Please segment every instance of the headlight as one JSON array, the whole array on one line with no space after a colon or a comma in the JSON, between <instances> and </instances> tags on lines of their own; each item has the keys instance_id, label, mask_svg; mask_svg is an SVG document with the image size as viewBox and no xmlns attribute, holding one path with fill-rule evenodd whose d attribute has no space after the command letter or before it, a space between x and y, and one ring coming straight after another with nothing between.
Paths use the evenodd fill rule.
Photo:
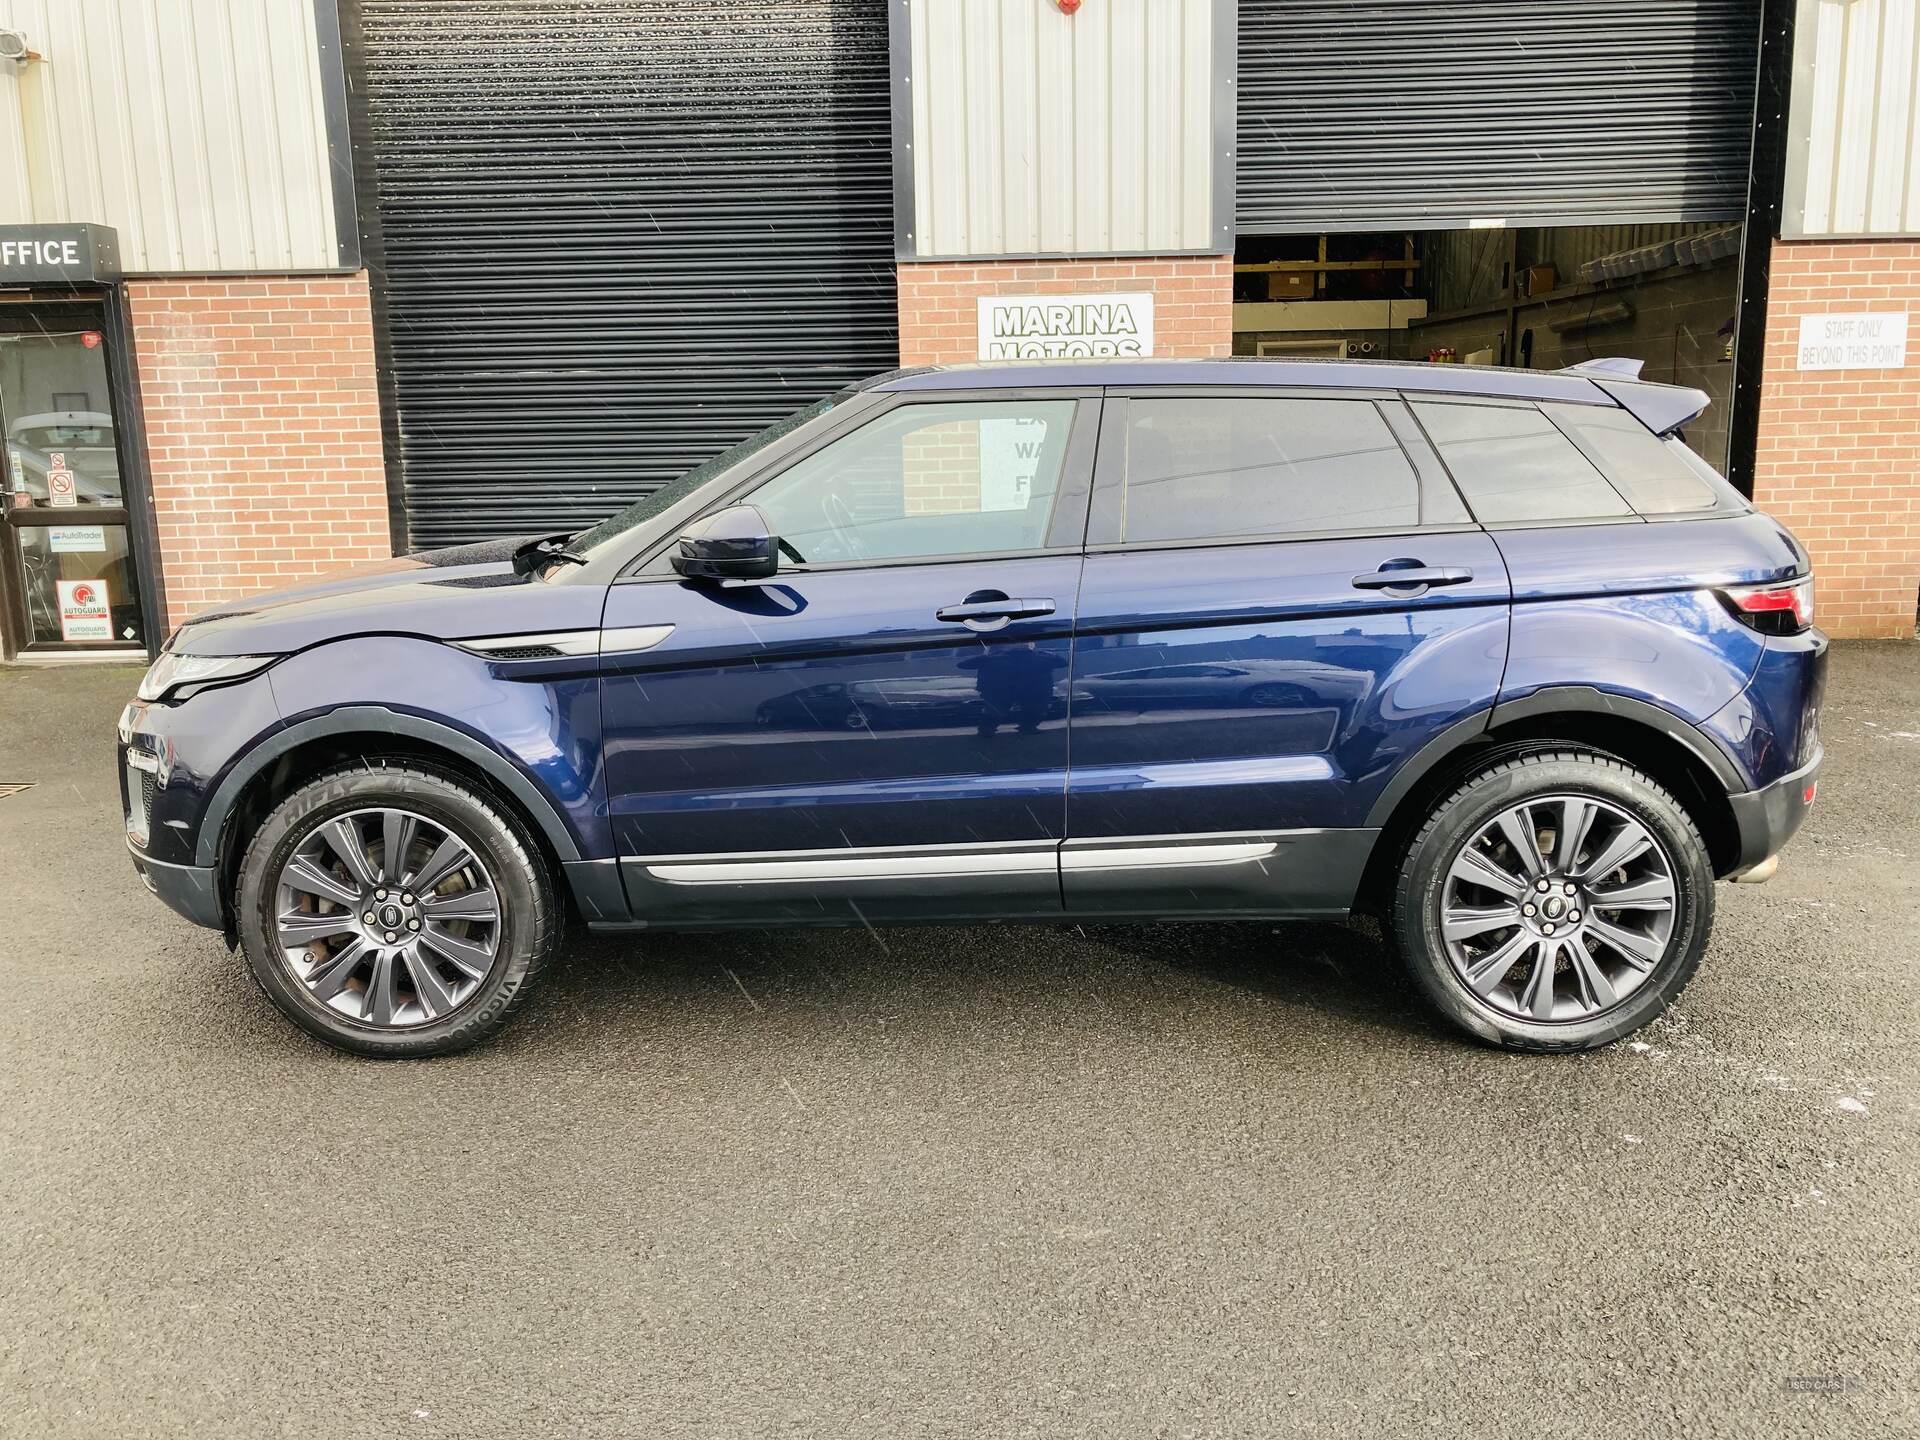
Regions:
<instances>
[{"instance_id":1,"label":"headlight","mask_svg":"<svg viewBox=\"0 0 1920 1440\"><path fill-rule=\"evenodd\" d=\"M204 656L184 655L168 652L161 655L153 664L137 688L137 696L141 701L155 702L173 698L184 698L193 691L212 685L232 682L255 673L269 665L276 656Z\"/></svg>"}]
</instances>

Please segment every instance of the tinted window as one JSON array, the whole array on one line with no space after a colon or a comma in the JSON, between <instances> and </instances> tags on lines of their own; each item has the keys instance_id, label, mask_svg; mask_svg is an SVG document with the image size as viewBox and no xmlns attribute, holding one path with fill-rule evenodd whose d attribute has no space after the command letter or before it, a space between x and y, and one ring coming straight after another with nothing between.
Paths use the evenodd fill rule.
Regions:
<instances>
[{"instance_id":1,"label":"tinted window","mask_svg":"<svg viewBox=\"0 0 1920 1440\"><path fill-rule=\"evenodd\" d=\"M1564 428L1581 440L1598 460L1604 474L1641 514L1667 514L1714 508L1719 497L1672 449L1623 408L1553 404L1542 407Z\"/></svg>"},{"instance_id":2,"label":"tinted window","mask_svg":"<svg viewBox=\"0 0 1920 1440\"><path fill-rule=\"evenodd\" d=\"M1224 398L1135 399L1130 402L1123 538L1131 542L1416 527L1421 523L1421 487L1417 475L1377 408L1368 400Z\"/></svg>"},{"instance_id":3,"label":"tinted window","mask_svg":"<svg viewBox=\"0 0 1920 1440\"><path fill-rule=\"evenodd\" d=\"M803 459L746 497L767 515L776 534L809 563L841 563L1035 550L1045 546L1077 403L1067 401L903 404Z\"/></svg>"},{"instance_id":4,"label":"tinted window","mask_svg":"<svg viewBox=\"0 0 1920 1440\"><path fill-rule=\"evenodd\" d=\"M1633 512L1574 444L1539 409L1465 404L1416 403L1412 406L1479 520L1485 523L1547 521L1628 516Z\"/></svg>"}]
</instances>

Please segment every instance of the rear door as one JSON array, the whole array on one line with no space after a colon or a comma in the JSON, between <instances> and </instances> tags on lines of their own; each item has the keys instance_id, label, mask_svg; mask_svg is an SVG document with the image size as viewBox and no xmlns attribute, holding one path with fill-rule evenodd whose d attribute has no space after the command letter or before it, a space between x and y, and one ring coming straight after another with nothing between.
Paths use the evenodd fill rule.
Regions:
<instances>
[{"instance_id":1,"label":"rear door","mask_svg":"<svg viewBox=\"0 0 1920 1440\"><path fill-rule=\"evenodd\" d=\"M1498 550L1467 512L1397 396L1345 390L1141 389L1108 396L1073 655L1072 752L1061 882L1068 910L1158 914L1344 911L1373 841L1367 815L1400 763L1446 727L1494 703L1506 654L1511 588Z\"/></svg>"},{"instance_id":2,"label":"rear door","mask_svg":"<svg viewBox=\"0 0 1920 1440\"><path fill-rule=\"evenodd\" d=\"M837 433L772 476L713 505L756 504L785 543L779 575L761 584L680 581L662 555L611 588L603 625L602 694L608 797L634 914L675 923L801 922L1061 913L1056 853L1064 833L1070 648L1100 394L1049 391L913 394Z\"/></svg>"}]
</instances>

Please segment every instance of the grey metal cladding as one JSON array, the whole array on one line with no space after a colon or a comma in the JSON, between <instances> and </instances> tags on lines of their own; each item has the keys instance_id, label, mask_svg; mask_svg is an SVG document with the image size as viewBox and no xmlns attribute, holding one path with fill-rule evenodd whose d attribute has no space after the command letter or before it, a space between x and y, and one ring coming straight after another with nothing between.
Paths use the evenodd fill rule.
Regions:
<instances>
[{"instance_id":1,"label":"grey metal cladding","mask_svg":"<svg viewBox=\"0 0 1920 1440\"><path fill-rule=\"evenodd\" d=\"M358 0L372 197L384 243L385 345L397 412L395 450L412 544L424 547L582 526L603 517L805 403L898 363L886 0L570 0L480 7L455 0Z\"/></svg>"},{"instance_id":2,"label":"grey metal cladding","mask_svg":"<svg viewBox=\"0 0 1920 1440\"><path fill-rule=\"evenodd\" d=\"M1238 228L1243 233L1469 228L1476 223L1535 225L1738 219L1745 214L1760 6L1752 0L1583 0L1578 4L1540 5L1533 0L1242 0L1239 10Z\"/></svg>"}]
</instances>

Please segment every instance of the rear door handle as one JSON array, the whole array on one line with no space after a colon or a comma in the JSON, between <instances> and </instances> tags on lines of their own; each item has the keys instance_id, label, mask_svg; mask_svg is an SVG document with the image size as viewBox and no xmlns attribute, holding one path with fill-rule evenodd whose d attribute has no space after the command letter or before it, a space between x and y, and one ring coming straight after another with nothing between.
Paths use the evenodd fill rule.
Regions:
<instances>
[{"instance_id":1,"label":"rear door handle","mask_svg":"<svg viewBox=\"0 0 1920 1440\"><path fill-rule=\"evenodd\" d=\"M936 618L941 621L963 623L975 629L998 628L1014 619L1040 617L1056 613L1056 602L1051 598L1008 598L988 600L973 600L944 607L936 612Z\"/></svg>"},{"instance_id":2,"label":"rear door handle","mask_svg":"<svg viewBox=\"0 0 1920 1440\"><path fill-rule=\"evenodd\" d=\"M1384 569L1354 576L1351 583L1355 588L1417 594L1429 588L1459 585L1472 582L1473 570L1463 567L1411 567L1407 568Z\"/></svg>"}]
</instances>

